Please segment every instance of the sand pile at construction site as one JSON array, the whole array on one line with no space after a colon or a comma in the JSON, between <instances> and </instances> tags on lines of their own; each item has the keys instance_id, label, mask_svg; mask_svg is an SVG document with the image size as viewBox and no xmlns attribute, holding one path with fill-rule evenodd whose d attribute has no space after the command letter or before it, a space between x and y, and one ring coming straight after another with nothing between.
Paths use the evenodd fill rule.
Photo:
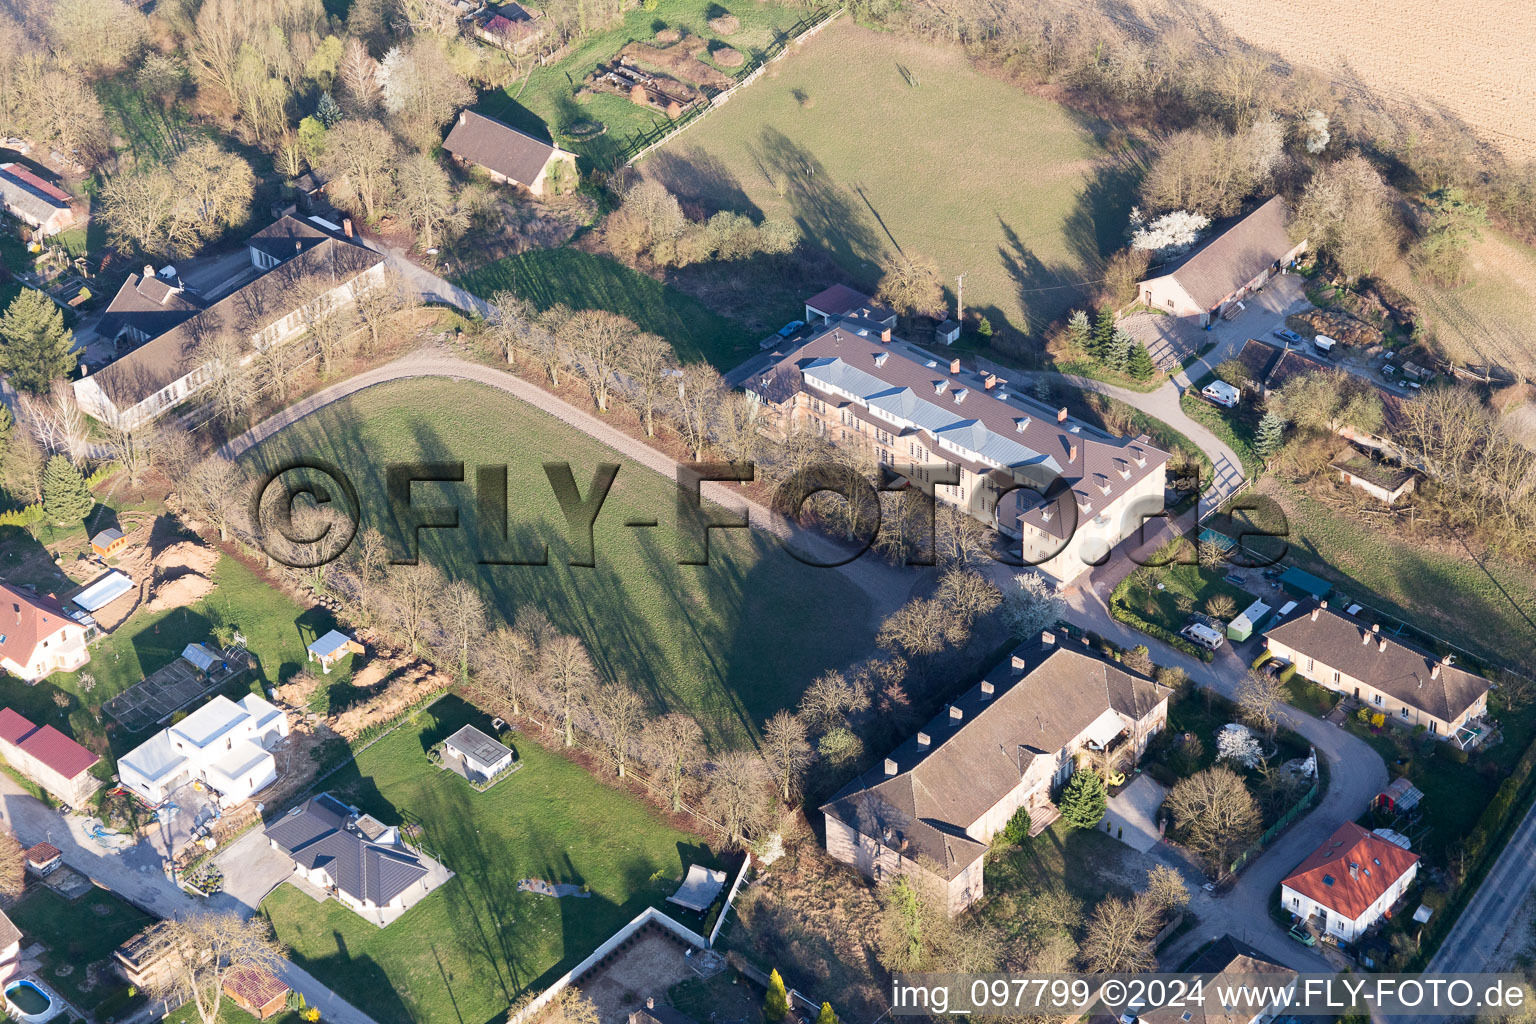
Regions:
<instances>
[{"instance_id":1,"label":"sand pile at construction site","mask_svg":"<svg viewBox=\"0 0 1536 1024\"><path fill-rule=\"evenodd\" d=\"M210 577L220 555L215 549L190 541L181 541L167 547L154 559L155 585L147 607L149 611L155 612L186 606L205 598L215 587Z\"/></svg>"}]
</instances>

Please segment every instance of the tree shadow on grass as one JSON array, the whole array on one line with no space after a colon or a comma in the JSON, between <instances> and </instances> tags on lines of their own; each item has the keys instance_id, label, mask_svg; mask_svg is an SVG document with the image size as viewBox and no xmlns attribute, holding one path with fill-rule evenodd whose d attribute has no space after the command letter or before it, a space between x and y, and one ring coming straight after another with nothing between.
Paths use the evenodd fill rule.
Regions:
<instances>
[{"instance_id":1,"label":"tree shadow on grass","mask_svg":"<svg viewBox=\"0 0 1536 1024\"><path fill-rule=\"evenodd\" d=\"M869 210L836 181L835 177L814 154L771 126L764 129L749 150L760 171L774 189L784 195L804 239L829 251L840 264L849 267L881 263L888 247Z\"/></svg>"}]
</instances>

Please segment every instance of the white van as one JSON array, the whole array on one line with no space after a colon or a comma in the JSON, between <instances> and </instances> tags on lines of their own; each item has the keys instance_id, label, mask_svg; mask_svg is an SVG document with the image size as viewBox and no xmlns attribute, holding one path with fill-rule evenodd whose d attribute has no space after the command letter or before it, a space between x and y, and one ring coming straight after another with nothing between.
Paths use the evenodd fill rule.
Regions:
<instances>
[{"instance_id":1,"label":"white van","mask_svg":"<svg viewBox=\"0 0 1536 1024\"><path fill-rule=\"evenodd\" d=\"M1214 403L1226 408L1233 408L1239 403L1240 393L1238 389L1229 383L1218 379L1205 386L1201 392L1202 396Z\"/></svg>"},{"instance_id":2,"label":"white van","mask_svg":"<svg viewBox=\"0 0 1536 1024\"><path fill-rule=\"evenodd\" d=\"M1337 344L1337 341L1325 335L1317 334L1313 340L1314 346L1322 353L1329 353L1333 347Z\"/></svg>"}]
</instances>

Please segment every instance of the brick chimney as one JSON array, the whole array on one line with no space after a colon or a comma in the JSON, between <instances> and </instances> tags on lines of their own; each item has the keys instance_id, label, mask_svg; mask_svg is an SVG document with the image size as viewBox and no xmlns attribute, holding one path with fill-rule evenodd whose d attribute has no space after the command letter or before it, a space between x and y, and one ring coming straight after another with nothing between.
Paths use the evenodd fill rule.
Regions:
<instances>
[{"instance_id":1,"label":"brick chimney","mask_svg":"<svg viewBox=\"0 0 1536 1024\"><path fill-rule=\"evenodd\" d=\"M963 719L963 711L952 703L948 708L948 716L952 725L958 725Z\"/></svg>"},{"instance_id":2,"label":"brick chimney","mask_svg":"<svg viewBox=\"0 0 1536 1024\"><path fill-rule=\"evenodd\" d=\"M897 762L890 758L886 758L884 762L884 771L887 776L895 776L898 772Z\"/></svg>"},{"instance_id":3,"label":"brick chimney","mask_svg":"<svg viewBox=\"0 0 1536 1024\"><path fill-rule=\"evenodd\" d=\"M1058 423L1065 422L1068 417L1068 411L1066 407L1060 407L1057 414Z\"/></svg>"},{"instance_id":4,"label":"brick chimney","mask_svg":"<svg viewBox=\"0 0 1536 1024\"><path fill-rule=\"evenodd\" d=\"M1373 638L1373 634L1369 633L1362 633L1362 644L1370 644Z\"/></svg>"},{"instance_id":5,"label":"brick chimney","mask_svg":"<svg viewBox=\"0 0 1536 1024\"><path fill-rule=\"evenodd\" d=\"M342 220L344 233L347 238L354 238L354 229L351 217L347 217Z\"/></svg>"},{"instance_id":6,"label":"brick chimney","mask_svg":"<svg viewBox=\"0 0 1536 1024\"><path fill-rule=\"evenodd\" d=\"M881 331L880 339L882 342L889 343L892 338L892 333L891 328L887 326Z\"/></svg>"},{"instance_id":7,"label":"brick chimney","mask_svg":"<svg viewBox=\"0 0 1536 1024\"><path fill-rule=\"evenodd\" d=\"M1386 651L1388 644L1388 639L1382 638L1378 646L1378 650L1383 653Z\"/></svg>"},{"instance_id":8,"label":"brick chimney","mask_svg":"<svg viewBox=\"0 0 1536 1024\"><path fill-rule=\"evenodd\" d=\"M1431 667L1431 679L1438 679L1441 671L1441 664L1437 662Z\"/></svg>"},{"instance_id":9,"label":"brick chimney","mask_svg":"<svg viewBox=\"0 0 1536 1024\"><path fill-rule=\"evenodd\" d=\"M995 692L995 687L992 682L983 680L980 686L980 692L984 700L989 700Z\"/></svg>"},{"instance_id":10,"label":"brick chimney","mask_svg":"<svg viewBox=\"0 0 1536 1024\"><path fill-rule=\"evenodd\" d=\"M951 360L949 370L950 374L955 375L961 372L961 359L957 357Z\"/></svg>"},{"instance_id":11,"label":"brick chimney","mask_svg":"<svg viewBox=\"0 0 1536 1024\"><path fill-rule=\"evenodd\" d=\"M996 375L992 373L988 373L984 380L984 388L989 391L995 388L998 383L998 379Z\"/></svg>"},{"instance_id":12,"label":"brick chimney","mask_svg":"<svg viewBox=\"0 0 1536 1024\"><path fill-rule=\"evenodd\" d=\"M1069 462L1076 462L1078 455L1078 445L1074 442L1069 442L1068 459Z\"/></svg>"},{"instance_id":13,"label":"brick chimney","mask_svg":"<svg viewBox=\"0 0 1536 1024\"><path fill-rule=\"evenodd\" d=\"M1042 644L1048 646L1053 646L1057 640L1054 631L1048 629L1042 632L1041 640Z\"/></svg>"},{"instance_id":14,"label":"brick chimney","mask_svg":"<svg viewBox=\"0 0 1536 1024\"><path fill-rule=\"evenodd\" d=\"M931 736L927 733L921 731L917 733L917 744L920 749L928 749L931 745Z\"/></svg>"}]
</instances>

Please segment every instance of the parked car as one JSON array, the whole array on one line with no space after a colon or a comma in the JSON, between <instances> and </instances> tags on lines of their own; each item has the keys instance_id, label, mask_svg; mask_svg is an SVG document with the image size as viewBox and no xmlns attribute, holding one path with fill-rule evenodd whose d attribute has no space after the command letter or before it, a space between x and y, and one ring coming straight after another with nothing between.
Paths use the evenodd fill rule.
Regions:
<instances>
[{"instance_id":1,"label":"parked car","mask_svg":"<svg viewBox=\"0 0 1536 1024\"><path fill-rule=\"evenodd\" d=\"M1234 408L1240 400L1240 392L1236 387L1222 380L1218 379L1205 386L1201 392L1202 396L1214 404L1227 408Z\"/></svg>"},{"instance_id":2,"label":"parked car","mask_svg":"<svg viewBox=\"0 0 1536 1024\"><path fill-rule=\"evenodd\" d=\"M1290 928L1287 933L1289 937L1307 947L1314 947L1317 943L1317 939L1299 925L1295 925Z\"/></svg>"},{"instance_id":3,"label":"parked car","mask_svg":"<svg viewBox=\"0 0 1536 1024\"><path fill-rule=\"evenodd\" d=\"M1319 334L1314 337L1313 342L1315 348L1322 354L1330 354L1332 349L1339 343L1335 340L1325 335Z\"/></svg>"},{"instance_id":4,"label":"parked car","mask_svg":"<svg viewBox=\"0 0 1536 1024\"><path fill-rule=\"evenodd\" d=\"M805 326L805 322L801 320L793 320L777 331L777 335L783 338L788 338L801 328Z\"/></svg>"},{"instance_id":5,"label":"parked car","mask_svg":"<svg viewBox=\"0 0 1536 1024\"><path fill-rule=\"evenodd\" d=\"M1299 334L1286 328L1277 328L1272 332L1273 336L1290 344L1301 344L1304 340Z\"/></svg>"},{"instance_id":6,"label":"parked car","mask_svg":"<svg viewBox=\"0 0 1536 1024\"><path fill-rule=\"evenodd\" d=\"M1225 642L1225 636L1218 630L1198 622L1187 625L1181 633L1185 638L1198 645L1212 651L1218 650Z\"/></svg>"},{"instance_id":7,"label":"parked car","mask_svg":"<svg viewBox=\"0 0 1536 1024\"><path fill-rule=\"evenodd\" d=\"M1246 577L1239 573L1234 572L1229 574L1224 577L1225 581L1237 586L1244 586L1247 581Z\"/></svg>"},{"instance_id":8,"label":"parked car","mask_svg":"<svg viewBox=\"0 0 1536 1024\"><path fill-rule=\"evenodd\" d=\"M1271 658L1264 664L1263 669L1266 675L1273 677L1278 676L1283 666L1283 662L1275 658Z\"/></svg>"}]
</instances>

